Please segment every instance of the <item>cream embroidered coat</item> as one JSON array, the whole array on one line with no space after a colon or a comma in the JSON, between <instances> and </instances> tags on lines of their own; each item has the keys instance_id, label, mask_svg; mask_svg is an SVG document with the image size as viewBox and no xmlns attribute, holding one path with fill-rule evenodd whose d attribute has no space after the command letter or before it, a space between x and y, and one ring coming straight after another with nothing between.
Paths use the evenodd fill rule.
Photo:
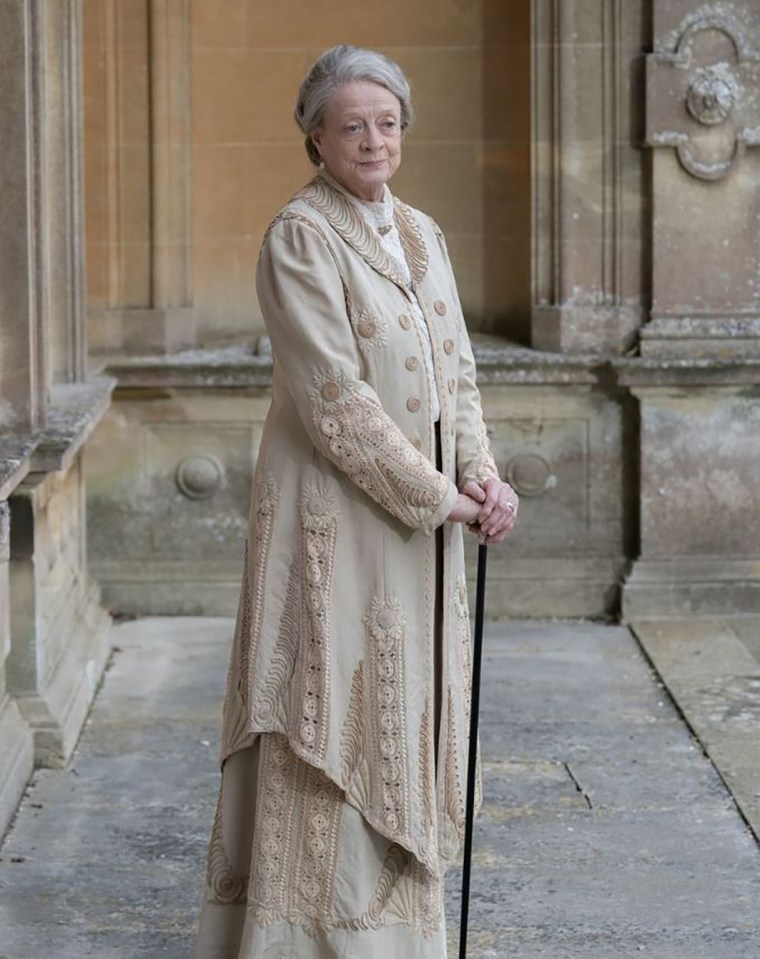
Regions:
<instances>
[{"instance_id":1,"label":"cream embroidered coat","mask_svg":"<svg viewBox=\"0 0 760 959\"><path fill-rule=\"evenodd\" d=\"M294 753L325 772L378 832L409 850L436 875L463 837L470 664L470 643L461 524L444 524L463 482L496 474L482 419L473 358L443 237L432 219L395 199L396 221L432 341L441 412L443 472L435 470L435 437L420 338L410 316L409 294L376 236L344 194L319 175L286 206L267 231L258 266L257 288L274 355L273 398L257 460L243 580L225 706L222 758L251 743L257 733L275 731L285 734ZM443 621L438 776L434 751L434 674L435 534L444 523Z\"/></svg>"}]
</instances>

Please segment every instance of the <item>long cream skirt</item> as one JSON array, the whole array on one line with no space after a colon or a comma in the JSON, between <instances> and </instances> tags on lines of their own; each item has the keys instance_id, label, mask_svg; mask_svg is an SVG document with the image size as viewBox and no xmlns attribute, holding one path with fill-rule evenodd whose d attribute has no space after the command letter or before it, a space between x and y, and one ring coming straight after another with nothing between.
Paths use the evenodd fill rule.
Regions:
<instances>
[{"instance_id":1,"label":"long cream skirt","mask_svg":"<svg viewBox=\"0 0 760 959\"><path fill-rule=\"evenodd\" d=\"M233 754L225 764L209 854L209 863L194 959L390 959L444 959L446 954L442 880L430 876L411 854L379 835L344 798L342 792L325 775L293 754L284 736L263 733L253 746Z\"/></svg>"}]
</instances>

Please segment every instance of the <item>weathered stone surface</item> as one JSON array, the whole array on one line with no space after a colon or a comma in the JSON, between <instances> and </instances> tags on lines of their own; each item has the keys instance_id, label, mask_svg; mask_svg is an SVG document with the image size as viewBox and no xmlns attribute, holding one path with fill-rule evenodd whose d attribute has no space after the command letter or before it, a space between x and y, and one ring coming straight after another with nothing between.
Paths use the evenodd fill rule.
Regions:
<instances>
[{"instance_id":1,"label":"weathered stone surface","mask_svg":"<svg viewBox=\"0 0 760 959\"><path fill-rule=\"evenodd\" d=\"M633 624L635 633L681 708L687 720L731 790L738 805L755 835L760 841L760 616L746 617L639 620Z\"/></svg>"},{"instance_id":2,"label":"weathered stone surface","mask_svg":"<svg viewBox=\"0 0 760 959\"><path fill-rule=\"evenodd\" d=\"M469 955L476 959L605 959L642 954L671 959L755 959L759 942L755 906L760 885L760 854L712 764L703 755L625 628L586 624L511 623L487 628L483 696L484 807L475 831ZM39 772L0 854L0 922L5 933L0 954L42 959L56 942L56 959L78 959L95 951L102 959L187 959L194 933L207 845L218 784L217 747L231 620L157 618L121 624L114 630L118 651L70 770ZM460 877L455 869L449 875L447 903L451 956L456 955Z\"/></svg>"},{"instance_id":3,"label":"weathered stone surface","mask_svg":"<svg viewBox=\"0 0 760 959\"><path fill-rule=\"evenodd\" d=\"M93 377L83 382L57 383L52 387L46 425L35 433L35 444L30 469L35 472L67 470L102 418L111 401L111 395L116 385L115 378L101 375Z\"/></svg>"},{"instance_id":4,"label":"weathered stone surface","mask_svg":"<svg viewBox=\"0 0 760 959\"><path fill-rule=\"evenodd\" d=\"M692 0L657 0L653 5L654 51L647 56L647 143L654 148L653 168L652 301L651 321L641 332L641 351L648 356L760 356L757 340L760 333L760 230L755 208L756 184L760 167L760 59L760 18L755 0L733 0L729 3L696 3Z\"/></svg>"},{"instance_id":5,"label":"weathered stone surface","mask_svg":"<svg viewBox=\"0 0 760 959\"><path fill-rule=\"evenodd\" d=\"M234 614L252 471L270 394L272 361L263 341L255 353L245 346L183 352L172 357L123 358L107 367L120 381L115 407L90 444L88 460L89 555L109 606L128 613ZM597 358L548 354L516 347L492 337L476 336L475 347L486 418L499 465L524 499L519 525L506 545L492 551L492 575L505 585L488 599L490 615L606 616L619 607L619 589L626 558L626 517L633 493L626 458L626 405L614 386L615 371ZM217 470L223 481L203 499L188 497L177 477L189 459Z\"/></svg>"},{"instance_id":6,"label":"weathered stone surface","mask_svg":"<svg viewBox=\"0 0 760 959\"><path fill-rule=\"evenodd\" d=\"M88 576L84 546L85 525L82 455L81 450L69 469L51 473L31 473L11 496L10 581L9 608L11 639L7 665L8 688L34 732L36 763L44 765L64 764L74 747L109 653L110 618L100 604L100 589Z\"/></svg>"},{"instance_id":7,"label":"weathered stone surface","mask_svg":"<svg viewBox=\"0 0 760 959\"><path fill-rule=\"evenodd\" d=\"M640 402L640 527L641 553L624 590L624 615L629 619L660 615L723 614L760 611L760 565L760 491L757 484L757 466L760 461L760 399L756 386L717 386L708 389L672 386L634 387Z\"/></svg>"},{"instance_id":8,"label":"weathered stone surface","mask_svg":"<svg viewBox=\"0 0 760 959\"><path fill-rule=\"evenodd\" d=\"M32 771L33 761L33 748L31 731L20 715L16 703L11 699L6 690L5 664L10 649L9 586L8 566L10 555L10 512L6 501L0 499L0 836L4 832L14 813Z\"/></svg>"},{"instance_id":9,"label":"weathered stone surface","mask_svg":"<svg viewBox=\"0 0 760 959\"><path fill-rule=\"evenodd\" d=\"M531 344L548 351L605 355L623 353L635 344L646 306L640 281L643 250L638 236L645 219L641 151L636 148L636 130L641 121L642 102L633 92L639 85L645 5L639 2L605 4L573 3L555 4L547 0L534 0L531 10L533 25L533 220Z\"/></svg>"}]
</instances>

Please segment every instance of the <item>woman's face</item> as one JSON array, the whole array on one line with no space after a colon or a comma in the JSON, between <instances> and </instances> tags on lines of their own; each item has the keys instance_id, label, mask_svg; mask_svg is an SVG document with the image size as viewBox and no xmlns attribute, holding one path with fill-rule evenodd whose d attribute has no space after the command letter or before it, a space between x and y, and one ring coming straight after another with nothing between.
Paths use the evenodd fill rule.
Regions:
<instances>
[{"instance_id":1,"label":"woman's face","mask_svg":"<svg viewBox=\"0 0 760 959\"><path fill-rule=\"evenodd\" d=\"M313 133L312 139L320 154L327 172L353 194L365 200L382 200L384 185L398 169L400 163L402 133L400 123L400 104L395 95L379 84L367 81L358 81L339 86L327 102L321 126Z\"/></svg>"}]
</instances>

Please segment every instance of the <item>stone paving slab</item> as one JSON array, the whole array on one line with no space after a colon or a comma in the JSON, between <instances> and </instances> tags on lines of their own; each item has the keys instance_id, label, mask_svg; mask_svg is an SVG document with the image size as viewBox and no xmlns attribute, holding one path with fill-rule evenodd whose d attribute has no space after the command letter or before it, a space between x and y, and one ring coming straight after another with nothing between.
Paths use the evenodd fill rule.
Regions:
<instances>
[{"instance_id":1,"label":"stone paving slab","mask_svg":"<svg viewBox=\"0 0 760 959\"><path fill-rule=\"evenodd\" d=\"M729 788L755 836L760 841L760 616L737 616L728 618L705 618L643 620L635 623L633 628L647 654L657 669L686 719Z\"/></svg>"},{"instance_id":2,"label":"stone paving slab","mask_svg":"<svg viewBox=\"0 0 760 959\"><path fill-rule=\"evenodd\" d=\"M513 623L487 627L483 695L484 810L476 826L469 957L476 959L622 959L756 959L760 954L760 853L731 796L626 629L585 623ZM218 782L216 758L231 620L151 618L118 625L114 638L119 647L72 764L67 770L38 772L0 854L0 959L188 959L199 903L201 878ZM447 888L451 959L456 956L459 870L452 870Z\"/></svg>"}]
</instances>

